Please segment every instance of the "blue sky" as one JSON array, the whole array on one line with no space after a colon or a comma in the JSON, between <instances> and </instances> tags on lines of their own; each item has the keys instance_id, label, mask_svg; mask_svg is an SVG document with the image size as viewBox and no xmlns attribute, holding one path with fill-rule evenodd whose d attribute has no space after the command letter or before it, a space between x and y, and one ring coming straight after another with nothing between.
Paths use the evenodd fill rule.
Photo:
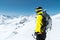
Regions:
<instances>
[{"instance_id":1,"label":"blue sky","mask_svg":"<svg viewBox=\"0 0 60 40\"><path fill-rule=\"evenodd\" d=\"M58 13L60 13L60 0L0 0L0 15L3 15L1 14L6 15L14 16L23 15L30 15L35 14L35 8L39 6L41 6L45 9L46 9L48 14L50 15L54 15Z\"/></svg>"}]
</instances>

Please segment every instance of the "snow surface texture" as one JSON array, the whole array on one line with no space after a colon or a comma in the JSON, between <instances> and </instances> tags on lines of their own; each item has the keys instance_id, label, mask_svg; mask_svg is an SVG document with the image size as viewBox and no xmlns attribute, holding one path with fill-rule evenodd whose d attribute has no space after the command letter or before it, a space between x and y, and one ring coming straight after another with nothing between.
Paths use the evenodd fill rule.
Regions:
<instances>
[{"instance_id":1,"label":"snow surface texture","mask_svg":"<svg viewBox=\"0 0 60 40\"><path fill-rule=\"evenodd\" d=\"M1 15L0 18L0 40L35 40L32 36L33 32L34 34L35 22L35 16L31 15L32 16L25 16L13 17ZM59 28L60 24L59 26L60 22L60 14L54 16L50 16L52 17L52 22L53 20L52 25L52 30L47 33L47 35L46 40L60 40L60 34L59 36L60 32L60 26Z\"/></svg>"}]
</instances>

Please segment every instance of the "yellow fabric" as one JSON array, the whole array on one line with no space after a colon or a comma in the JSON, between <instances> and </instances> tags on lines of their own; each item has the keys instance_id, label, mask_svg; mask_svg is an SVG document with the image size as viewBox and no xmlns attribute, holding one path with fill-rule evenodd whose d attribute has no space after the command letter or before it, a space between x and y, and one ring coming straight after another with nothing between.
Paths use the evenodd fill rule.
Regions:
<instances>
[{"instance_id":1,"label":"yellow fabric","mask_svg":"<svg viewBox=\"0 0 60 40\"><path fill-rule=\"evenodd\" d=\"M42 23L42 19L43 19L42 15L41 15L40 16L38 12L36 19L36 23L35 32L40 32L41 33L42 32L41 28L43 24ZM42 14L42 12L40 12L41 14Z\"/></svg>"},{"instance_id":2,"label":"yellow fabric","mask_svg":"<svg viewBox=\"0 0 60 40\"><path fill-rule=\"evenodd\" d=\"M42 11L37 13L38 15L44 13Z\"/></svg>"}]
</instances>

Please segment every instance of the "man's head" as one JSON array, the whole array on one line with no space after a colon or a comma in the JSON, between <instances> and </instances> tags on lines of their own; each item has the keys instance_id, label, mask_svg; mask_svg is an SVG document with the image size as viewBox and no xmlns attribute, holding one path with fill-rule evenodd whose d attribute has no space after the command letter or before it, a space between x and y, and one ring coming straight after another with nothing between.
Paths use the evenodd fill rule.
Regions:
<instances>
[{"instance_id":1,"label":"man's head","mask_svg":"<svg viewBox=\"0 0 60 40\"><path fill-rule=\"evenodd\" d=\"M35 9L36 13L41 14L43 9L42 7L38 7Z\"/></svg>"}]
</instances>

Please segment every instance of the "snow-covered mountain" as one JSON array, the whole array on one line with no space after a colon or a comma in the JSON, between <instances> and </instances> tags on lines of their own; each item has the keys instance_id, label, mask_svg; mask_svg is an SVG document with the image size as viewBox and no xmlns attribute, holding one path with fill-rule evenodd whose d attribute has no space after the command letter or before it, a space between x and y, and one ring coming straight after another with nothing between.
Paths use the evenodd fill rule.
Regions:
<instances>
[{"instance_id":1,"label":"snow-covered mountain","mask_svg":"<svg viewBox=\"0 0 60 40\"><path fill-rule=\"evenodd\" d=\"M0 40L36 40L32 37L33 31L34 33L35 23L35 16L33 15L29 16L25 16L13 17L1 15L0 18ZM52 30L47 33L47 37L46 40L60 40L60 34L59 36L60 32L59 29L60 31L59 27L60 29L59 25L60 27L59 23L60 25L60 14L58 14L50 17L52 17Z\"/></svg>"},{"instance_id":2,"label":"snow-covered mountain","mask_svg":"<svg viewBox=\"0 0 60 40\"><path fill-rule=\"evenodd\" d=\"M60 14L58 14L51 17L54 19L60 19Z\"/></svg>"},{"instance_id":3,"label":"snow-covered mountain","mask_svg":"<svg viewBox=\"0 0 60 40\"><path fill-rule=\"evenodd\" d=\"M6 22L4 21L11 19L13 19L13 17L4 15L0 15L0 24L5 24Z\"/></svg>"},{"instance_id":4,"label":"snow-covered mountain","mask_svg":"<svg viewBox=\"0 0 60 40\"><path fill-rule=\"evenodd\" d=\"M60 40L60 14L59 14L52 16L52 28L51 32L48 33L48 35L47 39L50 40Z\"/></svg>"},{"instance_id":5,"label":"snow-covered mountain","mask_svg":"<svg viewBox=\"0 0 60 40\"><path fill-rule=\"evenodd\" d=\"M13 18L6 16L2 15L0 16L0 40L3 40L4 39L5 40L5 38L8 38L11 34L15 34L18 33L18 31L21 31L20 28L23 28L26 25L27 22L27 25L28 25L28 22L30 22L32 20L33 21L34 18L33 16L29 16L29 17L28 16L19 16L19 17L13 17ZM3 37L1 37L2 35ZM19 29L19 30L18 29ZM18 30L18 31L17 30Z\"/></svg>"}]
</instances>

